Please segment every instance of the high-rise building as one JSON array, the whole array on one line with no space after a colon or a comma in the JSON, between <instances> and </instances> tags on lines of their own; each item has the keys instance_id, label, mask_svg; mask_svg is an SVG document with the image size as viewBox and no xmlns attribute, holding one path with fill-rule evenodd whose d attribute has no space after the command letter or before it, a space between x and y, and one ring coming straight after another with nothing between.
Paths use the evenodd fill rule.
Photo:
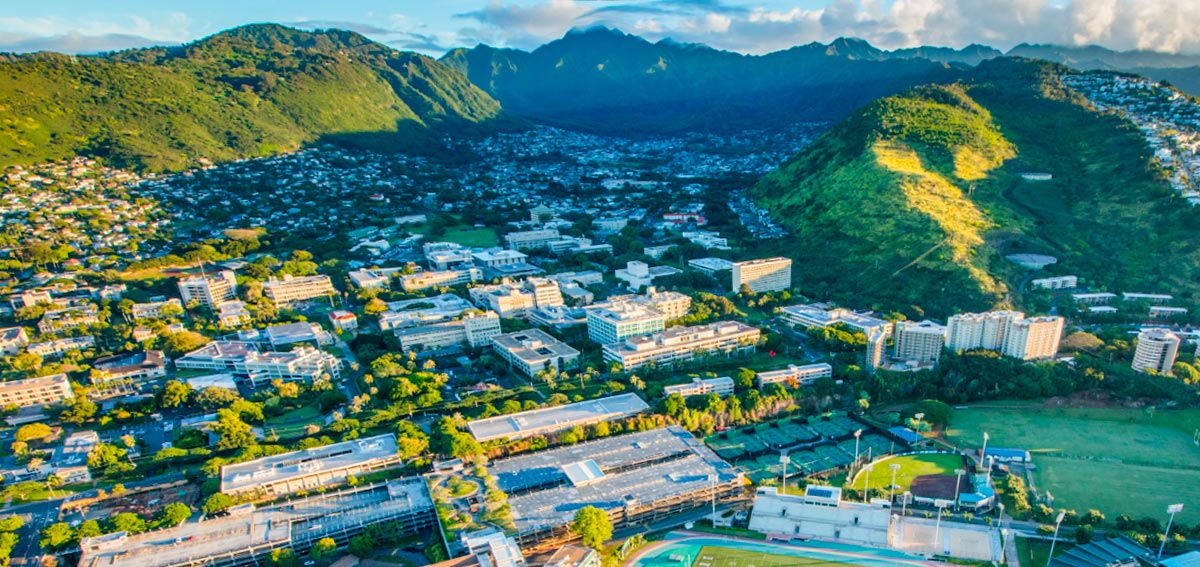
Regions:
<instances>
[{"instance_id":1,"label":"high-rise building","mask_svg":"<svg viewBox=\"0 0 1200 567\"><path fill-rule=\"evenodd\" d=\"M601 344L611 344L631 337L648 335L663 331L665 327L666 316L657 310L628 300L617 300L586 308L588 333L590 339Z\"/></svg>"},{"instance_id":2,"label":"high-rise building","mask_svg":"<svg viewBox=\"0 0 1200 567\"><path fill-rule=\"evenodd\" d=\"M874 373L876 369L882 366L885 358L886 346L886 342L889 335L882 329L873 329L867 336L867 349L865 359L865 367L869 373Z\"/></svg>"},{"instance_id":3,"label":"high-rise building","mask_svg":"<svg viewBox=\"0 0 1200 567\"><path fill-rule=\"evenodd\" d=\"M1138 372L1148 372L1153 371L1159 374L1170 374L1176 359L1181 341L1180 337L1167 329L1156 328L1144 329L1138 334L1137 343L1131 367Z\"/></svg>"},{"instance_id":4,"label":"high-rise building","mask_svg":"<svg viewBox=\"0 0 1200 567\"><path fill-rule=\"evenodd\" d=\"M791 259L779 257L732 263L732 281L731 290L736 293L740 291L742 285L747 285L752 292L757 293L786 290L791 287L792 274L791 273L792 263Z\"/></svg>"},{"instance_id":5,"label":"high-rise building","mask_svg":"<svg viewBox=\"0 0 1200 567\"><path fill-rule=\"evenodd\" d=\"M936 364L939 360L945 341L946 328L930 321L915 322L909 321L895 322L894 333L894 359Z\"/></svg>"},{"instance_id":6,"label":"high-rise building","mask_svg":"<svg viewBox=\"0 0 1200 567\"><path fill-rule=\"evenodd\" d=\"M1019 320L1012 322L1003 351L1005 355L1026 360L1051 359L1057 354L1063 331L1064 318L1055 316L1047 316Z\"/></svg>"},{"instance_id":7,"label":"high-rise building","mask_svg":"<svg viewBox=\"0 0 1200 567\"><path fill-rule=\"evenodd\" d=\"M178 286L181 298L185 305L193 300L210 309L215 309L216 305L222 301L236 298L236 280L234 272L230 270L224 270L213 276L205 275L179 279Z\"/></svg>"},{"instance_id":8,"label":"high-rise building","mask_svg":"<svg viewBox=\"0 0 1200 567\"><path fill-rule=\"evenodd\" d=\"M951 316L947 322L947 332L946 347L954 351L960 351L976 349L1003 350L1013 321L1024 319L1024 313L1013 311L995 311L983 313L964 313Z\"/></svg>"},{"instance_id":9,"label":"high-rise building","mask_svg":"<svg viewBox=\"0 0 1200 567\"><path fill-rule=\"evenodd\" d=\"M534 296L534 306L540 308L545 307L562 306L564 302L559 285L556 281L540 277L530 277L525 280L522 286L524 290Z\"/></svg>"}]
</instances>

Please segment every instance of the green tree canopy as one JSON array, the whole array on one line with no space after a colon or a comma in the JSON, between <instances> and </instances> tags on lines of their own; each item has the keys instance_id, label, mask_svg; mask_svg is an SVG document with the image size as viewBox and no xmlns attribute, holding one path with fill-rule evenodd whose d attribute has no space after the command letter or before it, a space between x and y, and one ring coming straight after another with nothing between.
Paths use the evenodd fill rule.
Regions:
<instances>
[{"instance_id":1,"label":"green tree canopy","mask_svg":"<svg viewBox=\"0 0 1200 567\"><path fill-rule=\"evenodd\" d=\"M570 526L570 531L581 538L583 545L597 549L612 538L613 526L607 513L600 509L593 506L587 506L577 511Z\"/></svg>"}]
</instances>

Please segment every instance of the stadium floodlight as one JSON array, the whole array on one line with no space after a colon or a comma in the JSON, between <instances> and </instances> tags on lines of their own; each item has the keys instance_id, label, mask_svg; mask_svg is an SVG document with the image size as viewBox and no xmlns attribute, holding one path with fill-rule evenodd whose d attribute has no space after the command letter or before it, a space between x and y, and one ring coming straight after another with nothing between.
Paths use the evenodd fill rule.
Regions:
<instances>
[{"instance_id":1,"label":"stadium floodlight","mask_svg":"<svg viewBox=\"0 0 1200 567\"><path fill-rule=\"evenodd\" d=\"M1167 507L1167 512L1170 516L1163 538L1160 548L1157 555L1157 559L1161 559L1167 540L1168 540L1170 531L1175 515L1183 510L1184 504L1181 503L1177 504L1172 504Z\"/></svg>"},{"instance_id":2,"label":"stadium floodlight","mask_svg":"<svg viewBox=\"0 0 1200 567\"><path fill-rule=\"evenodd\" d=\"M1046 565L1048 567L1053 558L1055 546L1057 542L1059 530L1062 522L1065 517L1065 513L1060 511L1056 518L1056 524L1051 546Z\"/></svg>"},{"instance_id":3,"label":"stadium floodlight","mask_svg":"<svg viewBox=\"0 0 1200 567\"><path fill-rule=\"evenodd\" d=\"M790 457L786 453L786 451L781 451L780 462L782 466L782 494L786 494L786 480L787 476L786 472L787 466L791 461Z\"/></svg>"},{"instance_id":4,"label":"stadium floodlight","mask_svg":"<svg viewBox=\"0 0 1200 567\"><path fill-rule=\"evenodd\" d=\"M920 413L913 414L916 421L916 432L920 437L921 432L920 430L921 422L925 416L924 412Z\"/></svg>"},{"instance_id":5,"label":"stadium floodlight","mask_svg":"<svg viewBox=\"0 0 1200 567\"><path fill-rule=\"evenodd\" d=\"M854 436L856 441L855 448L855 458L854 462L857 466L859 459L859 445L860 439L862 432L861 428L854 432Z\"/></svg>"},{"instance_id":6,"label":"stadium floodlight","mask_svg":"<svg viewBox=\"0 0 1200 567\"><path fill-rule=\"evenodd\" d=\"M956 488L955 492L954 505L957 510L960 504L961 477L966 473L965 469L955 469L956 479Z\"/></svg>"},{"instance_id":7,"label":"stadium floodlight","mask_svg":"<svg viewBox=\"0 0 1200 567\"><path fill-rule=\"evenodd\" d=\"M889 503L893 502L894 496L894 490L896 486L896 474L901 467L898 463L893 463L888 466L892 471L892 480L889 489Z\"/></svg>"},{"instance_id":8,"label":"stadium floodlight","mask_svg":"<svg viewBox=\"0 0 1200 567\"><path fill-rule=\"evenodd\" d=\"M1006 547L1008 539L1009 531L1010 530L1002 528L1000 531L1002 542L1002 546L1001 550L999 563L1004 565L1006 553Z\"/></svg>"},{"instance_id":9,"label":"stadium floodlight","mask_svg":"<svg viewBox=\"0 0 1200 567\"><path fill-rule=\"evenodd\" d=\"M940 534L940 523L944 510L950 505L950 501L942 499L935 499L934 504L938 511L936 523L934 540L935 550L941 541Z\"/></svg>"},{"instance_id":10,"label":"stadium floodlight","mask_svg":"<svg viewBox=\"0 0 1200 567\"><path fill-rule=\"evenodd\" d=\"M983 446L981 450L980 457L980 464L983 464L985 459L987 458L986 453L987 446L990 436L986 430L983 434ZM990 476L990 467L989 465L988 470Z\"/></svg>"},{"instance_id":11,"label":"stadium floodlight","mask_svg":"<svg viewBox=\"0 0 1200 567\"><path fill-rule=\"evenodd\" d=\"M867 496L869 489L869 477L874 467L873 465L869 464L862 469L866 472L864 483L863 496L863 501L867 503Z\"/></svg>"}]
</instances>

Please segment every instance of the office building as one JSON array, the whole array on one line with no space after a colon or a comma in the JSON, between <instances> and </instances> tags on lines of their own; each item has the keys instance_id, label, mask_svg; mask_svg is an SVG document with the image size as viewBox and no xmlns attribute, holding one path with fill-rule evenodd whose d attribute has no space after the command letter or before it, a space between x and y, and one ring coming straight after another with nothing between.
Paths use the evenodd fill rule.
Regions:
<instances>
[{"instance_id":1,"label":"office building","mask_svg":"<svg viewBox=\"0 0 1200 567\"><path fill-rule=\"evenodd\" d=\"M636 394L628 393L558 406L542 408L472 421L467 424L467 429L476 440L482 443L501 439L518 440L540 435L549 435L580 426L585 426L603 422L609 422L633 416L649 410L650 406Z\"/></svg>"},{"instance_id":2,"label":"office building","mask_svg":"<svg viewBox=\"0 0 1200 567\"><path fill-rule=\"evenodd\" d=\"M898 360L914 362L921 364L927 363L936 365L939 360L945 341L946 328L930 321L915 322L909 321L901 321L894 324L894 358Z\"/></svg>"},{"instance_id":3,"label":"office building","mask_svg":"<svg viewBox=\"0 0 1200 567\"><path fill-rule=\"evenodd\" d=\"M328 345L334 342L331 336L317 322L293 322L267 327L263 333L273 349L300 343L310 343L314 346Z\"/></svg>"},{"instance_id":4,"label":"office building","mask_svg":"<svg viewBox=\"0 0 1200 567\"><path fill-rule=\"evenodd\" d=\"M30 289L11 295L9 299L11 307L16 310L37 305L50 305L53 301L51 294L48 290L42 289Z\"/></svg>"},{"instance_id":5,"label":"office building","mask_svg":"<svg viewBox=\"0 0 1200 567\"><path fill-rule=\"evenodd\" d=\"M806 328L825 328L836 324L840 324L855 332L860 332L869 336L875 331L879 331L885 336L890 336L892 331L892 323L872 316L866 313L855 312L844 308L830 308L822 304L788 306L781 308L780 314L786 322Z\"/></svg>"},{"instance_id":6,"label":"office building","mask_svg":"<svg viewBox=\"0 0 1200 567\"><path fill-rule=\"evenodd\" d=\"M15 405L19 407L60 403L75 398L66 374L56 374L49 376L0 382L0 407Z\"/></svg>"},{"instance_id":7,"label":"office building","mask_svg":"<svg viewBox=\"0 0 1200 567\"><path fill-rule=\"evenodd\" d=\"M477 286L470 289L469 294L474 304L483 309L489 309L497 313L501 318L511 318L522 317L530 310L536 306L534 295L525 291L517 284L506 283L502 284Z\"/></svg>"},{"instance_id":8,"label":"office building","mask_svg":"<svg viewBox=\"0 0 1200 567\"><path fill-rule=\"evenodd\" d=\"M548 307L535 309L528 312L525 319L531 323L538 326L562 330L587 323L587 313L584 308L560 306L558 307Z\"/></svg>"},{"instance_id":9,"label":"office building","mask_svg":"<svg viewBox=\"0 0 1200 567\"><path fill-rule=\"evenodd\" d=\"M1035 289L1047 289L1051 290L1070 289L1077 287L1078 281L1077 276L1070 275L1064 276L1045 278L1034 279L1029 282L1030 286Z\"/></svg>"},{"instance_id":10,"label":"office building","mask_svg":"<svg viewBox=\"0 0 1200 567\"><path fill-rule=\"evenodd\" d=\"M527 563L519 546L513 538L496 528L490 527L481 530L461 533L459 542L449 542L452 548L461 548L467 555L430 565L430 567L526 567Z\"/></svg>"},{"instance_id":11,"label":"office building","mask_svg":"<svg viewBox=\"0 0 1200 567\"><path fill-rule=\"evenodd\" d=\"M451 287L476 282L483 278L481 269L472 267L470 268L455 269L444 271L433 271L403 276L401 280L402 288L406 291L416 291L438 287Z\"/></svg>"},{"instance_id":12,"label":"office building","mask_svg":"<svg viewBox=\"0 0 1200 567\"><path fill-rule=\"evenodd\" d=\"M627 371L646 365L667 366L680 362L692 360L697 356L719 353L727 354L755 349L761 337L760 330L735 321L729 321L689 327L674 327L650 336L631 337L619 342L608 344L603 347L605 362L617 362Z\"/></svg>"},{"instance_id":13,"label":"office building","mask_svg":"<svg viewBox=\"0 0 1200 567\"><path fill-rule=\"evenodd\" d=\"M877 329L872 330L867 336L867 346L864 361L864 366L868 372L872 374L884 364L888 334L882 329Z\"/></svg>"},{"instance_id":14,"label":"office building","mask_svg":"<svg viewBox=\"0 0 1200 567\"><path fill-rule=\"evenodd\" d=\"M688 266L692 268L712 276L715 272L727 270L732 270L734 265L732 261L720 258L710 257L692 259L688 261Z\"/></svg>"},{"instance_id":15,"label":"office building","mask_svg":"<svg viewBox=\"0 0 1200 567\"><path fill-rule=\"evenodd\" d=\"M183 305L179 298L171 298L167 300L144 303L135 303L130 310L130 315L133 320L154 319L172 316L178 316L183 314Z\"/></svg>"},{"instance_id":16,"label":"office building","mask_svg":"<svg viewBox=\"0 0 1200 567\"><path fill-rule=\"evenodd\" d=\"M1062 336L1064 321L1063 317L1047 316L1019 320L1013 322L1007 337L1003 354L1024 360L1050 359L1056 356Z\"/></svg>"},{"instance_id":17,"label":"office building","mask_svg":"<svg viewBox=\"0 0 1200 567\"><path fill-rule=\"evenodd\" d=\"M451 243L432 243L436 246L425 245L426 252L425 256L430 270L441 271L451 270L463 265L472 263L474 250Z\"/></svg>"},{"instance_id":18,"label":"office building","mask_svg":"<svg viewBox=\"0 0 1200 567\"><path fill-rule=\"evenodd\" d=\"M311 382L327 375L334 380L340 376L341 363L334 355L305 346L286 352L275 352L259 353L252 343L229 341L214 341L176 360L176 367L180 369L203 370L226 372L249 379L257 386L278 379L285 381L304 381Z\"/></svg>"},{"instance_id":19,"label":"office building","mask_svg":"<svg viewBox=\"0 0 1200 567\"><path fill-rule=\"evenodd\" d=\"M233 496L244 494L267 496L278 496L303 491L310 491L326 486L345 483L347 476L356 476L400 466L404 463L397 453L398 448L395 436L391 433L265 457L249 461L221 466L220 474L220 492Z\"/></svg>"},{"instance_id":20,"label":"office building","mask_svg":"<svg viewBox=\"0 0 1200 567\"><path fill-rule=\"evenodd\" d=\"M271 278L262 284L264 295L279 305L287 305L316 298L328 297L336 293L328 275L319 275L296 277L289 275L284 275L282 279Z\"/></svg>"},{"instance_id":21,"label":"office building","mask_svg":"<svg viewBox=\"0 0 1200 567\"><path fill-rule=\"evenodd\" d=\"M471 253L471 258L476 266L483 268L501 268L506 266L519 265L527 263L528 255L515 250L499 249L491 249Z\"/></svg>"},{"instance_id":22,"label":"office building","mask_svg":"<svg viewBox=\"0 0 1200 567\"><path fill-rule=\"evenodd\" d=\"M631 299L617 299L590 306L586 310L588 337L599 344L608 344L618 342L630 337L650 335L664 330L667 317L662 312Z\"/></svg>"},{"instance_id":23,"label":"office building","mask_svg":"<svg viewBox=\"0 0 1200 567\"><path fill-rule=\"evenodd\" d=\"M84 305L86 306L46 311L37 326L40 333L47 334L78 328L99 323L98 310L94 305Z\"/></svg>"},{"instance_id":24,"label":"office building","mask_svg":"<svg viewBox=\"0 0 1200 567\"><path fill-rule=\"evenodd\" d=\"M27 350L30 354L35 354L44 358L55 358L60 357L70 351L81 351L86 350L94 346L95 340L93 336L85 335L86 336L71 337L49 341L29 344Z\"/></svg>"},{"instance_id":25,"label":"office building","mask_svg":"<svg viewBox=\"0 0 1200 567\"><path fill-rule=\"evenodd\" d=\"M1003 350L1014 322L1024 319L1024 313L1013 311L994 311L982 313L964 313L952 315L947 322L947 331L946 348L958 352L967 350L980 349L999 351Z\"/></svg>"},{"instance_id":26,"label":"office building","mask_svg":"<svg viewBox=\"0 0 1200 567\"><path fill-rule=\"evenodd\" d=\"M708 379L694 378L691 382L680 384L666 386L663 390L663 396L668 397L673 394L678 394L685 398L690 396L714 394L721 396L731 395L734 391L734 383L731 377L720 377Z\"/></svg>"},{"instance_id":27,"label":"office building","mask_svg":"<svg viewBox=\"0 0 1200 567\"><path fill-rule=\"evenodd\" d=\"M534 297L534 306L538 308L562 306L564 302L559 284L555 281L546 278L536 277L529 277L522 284L522 289Z\"/></svg>"},{"instance_id":28,"label":"office building","mask_svg":"<svg viewBox=\"0 0 1200 567\"><path fill-rule=\"evenodd\" d=\"M610 437L490 462L487 466L489 474L495 478L499 489L508 494L515 525L514 537L527 553L553 550L576 538L568 528L579 506L568 503L587 503L606 512L616 530L635 525L649 525L685 511L707 506L742 494L746 480L742 473L721 459L691 434L676 425L664 428Z\"/></svg>"},{"instance_id":29,"label":"office building","mask_svg":"<svg viewBox=\"0 0 1200 567\"><path fill-rule=\"evenodd\" d=\"M628 289L635 291L652 286L654 279L680 273L680 270L669 266L656 266L652 267L640 261L628 261L626 268L615 270L615 277L625 282Z\"/></svg>"},{"instance_id":30,"label":"office building","mask_svg":"<svg viewBox=\"0 0 1200 567\"><path fill-rule=\"evenodd\" d=\"M380 314L378 318L381 330L387 330L447 321L460 317L463 313L476 309L470 302L454 294L442 294L437 296L392 302L388 303L388 311Z\"/></svg>"},{"instance_id":31,"label":"office building","mask_svg":"<svg viewBox=\"0 0 1200 567\"><path fill-rule=\"evenodd\" d=\"M153 350L137 353L111 356L98 359L93 363L93 371L90 376L91 382L97 384L125 381L140 383L166 377L167 359L162 351Z\"/></svg>"},{"instance_id":32,"label":"office building","mask_svg":"<svg viewBox=\"0 0 1200 567\"><path fill-rule=\"evenodd\" d=\"M23 327L14 327L10 328L0 329L0 356L13 356L19 353L21 349L29 344L28 335Z\"/></svg>"},{"instance_id":33,"label":"office building","mask_svg":"<svg viewBox=\"0 0 1200 567\"><path fill-rule=\"evenodd\" d=\"M545 230L538 230L517 232L513 232L505 235L505 241L509 249L513 250L545 248L549 242L559 239L560 233L554 229L547 229Z\"/></svg>"},{"instance_id":34,"label":"office building","mask_svg":"<svg viewBox=\"0 0 1200 567\"><path fill-rule=\"evenodd\" d=\"M792 284L792 260L784 257L767 258L748 261L734 262L731 269L732 273L731 291L736 293L740 291L743 285L748 286L753 293L760 293L785 290L790 288Z\"/></svg>"},{"instance_id":35,"label":"office building","mask_svg":"<svg viewBox=\"0 0 1200 567\"><path fill-rule=\"evenodd\" d=\"M774 383L782 383L793 387L810 385L820 378L831 378L833 374L831 365L827 363L818 363L806 365L790 365L786 368L772 371L760 372L756 374L755 383L758 388Z\"/></svg>"},{"instance_id":36,"label":"office building","mask_svg":"<svg viewBox=\"0 0 1200 567\"><path fill-rule=\"evenodd\" d=\"M466 343L475 348L490 344L490 339L501 333L500 318L496 313L489 311L484 313L474 312L466 313L460 320L446 321L419 326L396 329L395 333L405 351L413 351L434 350Z\"/></svg>"},{"instance_id":37,"label":"office building","mask_svg":"<svg viewBox=\"0 0 1200 567\"><path fill-rule=\"evenodd\" d=\"M214 310L216 305L222 301L235 298L237 286L234 272L230 270L225 270L211 276L205 275L183 278L178 281L178 286L182 302L186 305L196 300L200 305Z\"/></svg>"},{"instance_id":38,"label":"office building","mask_svg":"<svg viewBox=\"0 0 1200 567\"><path fill-rule=\"evenodd\" d=\"M538 329L531 329L513 333L494 335L491 339L493 349L514 368L531 378L550 367L558 370L573 367L580 355L579 351Z\"/></svg>"},{"instance_id":39,"label":"office building","mask_svg":"<svg viewBox=\"0 0 1200 567\"><path fill-rule=\"evenodd\" d=\"M1145 373L1152 372L1165 375L1169 375L1176 360L1181 339L1178 335L1166 329L1158 328L1147 328L1138 333L1136 348L1131 366L1136 371Z\"/></svg>"},{"instance_id":40,"label":"office building","mask_svg":"<svg viewBox=\"0 0 1200 567\"><path fill-rule=\"evenodd\" d=\"M555 211L543 204L540 204L529 210L530 217L530 221L532 224L539 225L556 219L557 215Z\"/></svg>"},{"instance_id":41,"label":"office building","mask_svg":"<svg viewBox=\"0 0 1200 567\"><path fill-rule=\"evenodd\" d=\"M361 269L348 272L348 277L352 285L360 289L378 289L383 290L390 289L391 283L393 278L404 274L405 271L413 272L420 271L419 267L411 266L404 267Z\"/></svg>"},{"instance_id":42,"label":"office building","mask_svg":"<svg viewBox=\"0 0 1200 567\"><path fill-rule=\"evenodd\" d=\"M233 328L249 324L251 320L251 315L247 308L245 303L240 300L234 299L220 301L216 307L218 323L220 327L227 329Z\"/></svg>"}]
</instances>

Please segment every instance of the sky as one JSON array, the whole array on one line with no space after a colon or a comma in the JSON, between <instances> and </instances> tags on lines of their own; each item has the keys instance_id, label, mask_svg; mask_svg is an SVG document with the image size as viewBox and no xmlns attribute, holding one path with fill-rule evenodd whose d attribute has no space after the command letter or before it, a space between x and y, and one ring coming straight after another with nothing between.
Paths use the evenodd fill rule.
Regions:
<instances>
[{"instance_id":1,"label":"sky","mask_svg":"<svg viewBox=\"0 0 1200 567\"><path fill-rule=\"evenodd\" d=\"M0 15L0 51L25 52L43 50L80 53L189 42L246 23L274 22L305 28L340 28L353 30L394 47L438 56L451 48L485 43L496 46L532 49L573 29L605 24L655 41L666 38L747 53L765 53L815 41L826 42L839 37L860 37L885 50L926 44L959 48L977 42L1006 50L1021 42L1067 45L1100 45L1119 50L1140 49L1200 55L1200 0L335 0L105 0L8 0Z\"/></svg>"}]
</instances>

